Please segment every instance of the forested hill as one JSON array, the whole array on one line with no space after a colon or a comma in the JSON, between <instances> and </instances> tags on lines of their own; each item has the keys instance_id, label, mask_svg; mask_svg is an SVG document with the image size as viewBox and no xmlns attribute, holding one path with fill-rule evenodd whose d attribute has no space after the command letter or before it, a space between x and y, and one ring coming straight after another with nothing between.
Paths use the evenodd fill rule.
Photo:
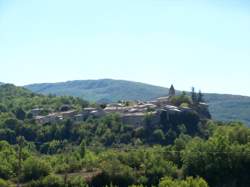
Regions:
<instances>
[{"instance_id":1,"label":"forested hill","mask_svg":"<svg viewBox=\"0 0 250 187\"><path fill-rule=\"evenodd\" d=\"M96 117L91 115L85 119L72 118L67 115L55 121L55 115L67 111L85 112L86 107L102 107L95 104L91 105L78 97L45 95L34 93L27 89L8 84L0 86L0 187L11 187L15 186L30 187L98 187L102 186L137 187L143 187L154 186L165 187L169 186L174 187L214 187L229 186L250 187L250 181L249 169L250 165L250 129L237 122L228 123L216 122L199 115L208 109L192 98L184 94L174 97L169 101L182 106L180 109L164 110L160 113L159 120L155 121L153 112L147 111L142 123L138 126L128 122L123 122L120 115L116 113L108 113L104 116ZM51 119L42 125L37 121L41 116L34 118L33 114L42 116ZM39 109L41 114L35 114L33 109ZM191 106L190 110L184 106Z\"/></svg>"},{"instance_id":2,"label":"forested hill","mask_svg":"<svg viewBox=\"0 0 250 187\"><path fill-rule=\"evenodd\" d=\"M32 92L29 90L22 87L17 87L11 84L5 84L0 86L0 115L2 111L3 113L7 112L14 113L20 109L27 111L28 111L34 108L42 108L46 111L54 110L58 110L61 106L65 104L69 104L75 107L76 108L80 108L88 105L88 102L78 98L65 96L66 97L46 96L41 94L37 94Z\"/></svg>"},{"instance_id":3,"label":"forested hill","mask_svg":"<svg viewBox=\"0 0 250 187\"><path fill-rule=\"evenodd\" d=\"M72 81L57 83L51 83L35 84L24 86L36 93L49 94L64 95L68 95L80 97L90 101L103 102L115 102L119 100L148 100L168 94L168 89L161 87L151 85L142 83L121 80L103 79L101 80L82 80Z\"/></svg>"},{"instance_id":4,"label":"forested hill","mask_svg":"<svg viewBox=\"0 0 250 187\"><path fill-rule=\"evenodd\" d=\"M25 87L37 93L48 94L64 95L77 96L83 98L87 100L101 102L115 102L119 100L148 100L163 96L168 93L168 89L161 87L135 82L120 80L103 79L101 80L91 80L73 81L58 83L54 83L36 84L28 85ZM244 122L250 126L250 97L239 96L235 95L215 94L205 94L205 98L210 106L210 111L214 119L219 120L231 121L232 120L239 120Z\"/></svg>"}]
</instances>

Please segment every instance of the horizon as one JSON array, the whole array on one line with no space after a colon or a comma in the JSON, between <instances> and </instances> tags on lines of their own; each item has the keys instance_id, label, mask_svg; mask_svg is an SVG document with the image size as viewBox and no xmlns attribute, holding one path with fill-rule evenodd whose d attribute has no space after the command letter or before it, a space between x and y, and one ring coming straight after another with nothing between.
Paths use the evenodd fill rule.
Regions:
<instances>
[{"instance_id":1,"label":"horizon","mask_svg":"<svg viewBox=\"0 0 250 187\"><path fill-rule=\"evenodd\" d=\"M233 1L201 1L181 0L177 1L145 0L118 2L114 0L102 1L95 0L90 2L77 0L73 1L46 0L28 1L0 1L0 60L1 64L0 81L6 83L10 83L20 86L34 83L67 82L64 80L96 80L110 78L116 80L125 80L139 82L168 88L172 83L177 89L189 91L193 86L205 93L217 93L250 96L250 90L247 86L250 81L250 10L250 2L245 0Z\"/></svg>"},{"instance_id":2,"label":"horizon","mask_svg":"<svg viewBox=\"0 0 250 187\"><path fill-rule=\"evenodd\" d=\"M12 84L19 87L23 87L31 85L42 84L53 84L64 83L76 81L93 81L106 80L121 81L125 81L139 83L146 84L152 86L160 87L164 88L169 89L171 85L167 86L164 86L152 84L144 82L140 82L131 80L118 79L108 78L102 78L100 79L94 79L76 80L69 80L57 82L46 82L34 83L22 85L17 85L13 83L5 83L0 81L0 83L8 84ZM210 94L231 95L239 96L250 97L250 95L233 94L229 93L210 92L205 92L202 90L194 86L190 86L190 88L189 90L185 90L180 88L177 88L173 83L174 88L179 91L190 92L192 88L193 87L194 87L196 92L200 91L205 94Z\"/></svg>"}]
</instances>

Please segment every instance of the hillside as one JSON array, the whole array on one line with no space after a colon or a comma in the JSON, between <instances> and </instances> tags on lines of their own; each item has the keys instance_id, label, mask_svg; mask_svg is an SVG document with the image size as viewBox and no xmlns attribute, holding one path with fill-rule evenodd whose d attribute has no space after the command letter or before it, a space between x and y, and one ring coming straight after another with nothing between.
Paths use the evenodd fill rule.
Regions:
<instances>
[{"instance_id":1,"label":"hillside","mask_svg":"<svg viewBox=\"0 0 250 187\"><path fill-rule=\"evenodd\" d=\"M72 81L60 83L54 83L36 84L28 85L25 87L37 93L47 94L66 95L78 96L87 100L101 102L114 102L120 100L148 100L163 96L168 93L168 89L166 88L135 82L119 80L104 79L102 80L94 80ZM234 120L238 120L242 121L246 123L250 126L250 97L222 94L205 94L205 98L210 106L210 111L214 119L219 120L223 120L227 121Z\"/></svg>"},{"instance_id":2,"label":"hillside","mask_svg":"<svg viewBox=\"0 0 250 187\"><path fill-rule=\"evenodd\" d=\"M205 94L205 98L209 104L210 106L210 111L212 114L214 119L222 120L227 121L238 120L243 122L249 125L250 127L250 97L244 96L235 95L223 94Z\"/></svg>"},{"instance_id":3,"label":"hillside","mask_svg":"<svg viewBox=\"0 0 250 187\"><path fill-rule=\"evenodd\" d=\"M72 116L62 114L72 114L72 110L65 112L60 105L84 111L88 105L82 100L75 97L44 95L34 93L24 88L8 84L0 86L0 186L9 187L13 186L32 187L43 187L54 186L58 187L117 186L123 187L132 186L144 187L151 186L184 186L189 187L194 186L198 187L219 186L249 186L249 156L250 129L238 123L226 124L201 119L197 110L200 105L191 104L193 108L189 110L168 109L162 110L158 118L152 113L146 112L141 124L136 124L124 122L121 115L112 112L99 117L90 116L85 119L77 119ZM41 115L52 120L41 125L36 119L42 119L37 115ZM188 96L172 97L180 101L191 101ZM35 114L33 109L38 108L47 113ZM60 110L62 116L57 120L53 116ZM194 179L190 176L200 176Z\"/></svg>"},{"instance_id":4,"label":"hillside","mask_svg":"<svg viewBox=\"0 0 250 187\"><path fill-rule=\"evenodd\" d=\"M33 93L33 92L29 90L22 87L17 87L11 84L5 84L0 86L0 113L3 112L8 112L12 113L19 109L20 108L25 111L29 111L34 108L43 108L45 112L46 111L48 112L51 110L58 110L61 106L65 104L69 104L75 107L76 108L80 108L83 106L87 106L88 104L87 102L82 100L78 98L70 97L65 97L47 96L40 94Z\"/></svg>"},{"instance_id":5,"label":"hillside","mask_svg":"<svg viewBox=\"0 0 250 187\"><path fill-rule=\"evenodd\" d=\"M166 95L168 93L168 89L164 88L136 82L133 82L121 80L101 79L103 80L91 80L75 81L71 81L59 83L53 83L35 84L24 86L27 88L33 91L33 92L45 94L67 95L80 97L90 101L105 102L115 102L119 100L148 100L153 99L160 96Z\"/></svg>"}]
</instances>

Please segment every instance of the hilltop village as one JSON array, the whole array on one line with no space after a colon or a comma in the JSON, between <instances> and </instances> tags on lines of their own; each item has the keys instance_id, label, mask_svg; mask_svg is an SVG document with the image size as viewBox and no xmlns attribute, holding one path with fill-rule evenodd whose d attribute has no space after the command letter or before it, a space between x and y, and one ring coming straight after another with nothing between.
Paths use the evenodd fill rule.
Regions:
<instances>
[{"instance_id":1,"label":"hilltop village","mask_svg":"<svg viewBox=\"0 0 250 187\"><path fill-rule=\"evenodd\" d=\"M70 108L70 106L64 106L61 111L54 112L47 115L40 115L43 111L43 109L38 108L31 110L31 113L36 122L36 123L40 124L55 123L65 120L69 119L75 122L80 122L85 120L90 117L99 118L104 116L108 114L115 113L119 114L123 123L126 124L130 124L135 126L139 126L143 124L145 120L146 115L151 115L154 123L158 123L160 119L160 115L164 110L168 114L180 113L194 110L188 106L181 106L177 107L171 102L171 98L175 97L176 93L175 89L173 85L170 86L169 92L167 96L158 98L154 100L146 102L137 101L133 102L129 102L121 101L117 103L107 104L104 108L98 107L92 107L84 108L83 111L79 112L76 110ZM207 111L208 104L200 102L198 107L204 110L202 111Z\"/></svg>"}]
</instances>

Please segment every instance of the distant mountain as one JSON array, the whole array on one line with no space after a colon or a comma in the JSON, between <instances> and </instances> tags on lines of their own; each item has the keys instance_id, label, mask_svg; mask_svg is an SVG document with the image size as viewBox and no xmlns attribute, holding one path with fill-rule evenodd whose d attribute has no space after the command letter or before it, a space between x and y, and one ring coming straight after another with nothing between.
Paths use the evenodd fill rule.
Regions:
<instances>
[{"instance_id":1,"label":"distant mountain","mask_svg":"<svg viewBox=\"0 0 250 187\"><path fill-rule=\"evenodd\" d=\"M208 102L210 107L209 108L212 115L214 119L216 119L226 121L233 121L238 120L243 122L250 126L250 97L244 96L235 95L223 94L205 94L205 98L207 102Z\"/></svg>"},{"instance_id":2,"label":"distant mountain","mask_svg":"<svg viewBox=\"0 0 250 187\"><path fill-rule=\"evenodd\" d=\"M35 84L24 86L34 92L45 94L66 95L76 96L83 98L87 100L99 102L115 102L119 100L149 100L154 99L158 97L163 96L168 94L168 89L166 88L151 85L142 83L121 80L104 79L100 80L85 80L71 81L59 83L53 83ZM214 119L226 121L237 120L244 122L250 126L250 97L233 95L221 94L204 94L206 100L209 104L211 113Z\"/></svg>"},{"instance_id":3,"label":"distant mountain","mask_svg":"<svg viewBox=\"0 0 250 187\"><path fill-rule=\"evenodd\" d=\"M68 95L80 97L90 101L105 102L115 102L119 100L148 100L168 94L168 89L162 87L154 86L147 84L121 80L104 79L100 80L93 80L71 81L59 83L53 83L35 84L24 86L34 92L45 94Z\"/></svg>"}]
</instances>

